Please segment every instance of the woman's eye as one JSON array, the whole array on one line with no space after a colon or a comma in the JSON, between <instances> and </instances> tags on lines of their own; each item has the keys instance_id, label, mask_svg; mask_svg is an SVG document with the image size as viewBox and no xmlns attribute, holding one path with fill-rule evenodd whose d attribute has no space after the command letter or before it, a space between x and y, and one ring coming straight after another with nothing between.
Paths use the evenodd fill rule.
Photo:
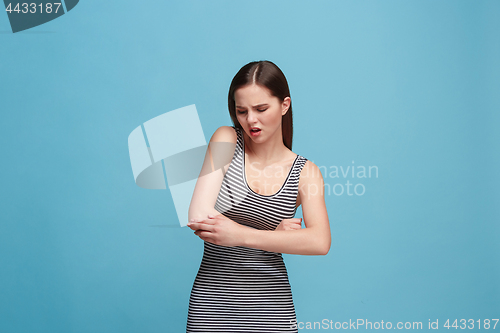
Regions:
<instances>
[{"instance_id":1,"label":"woman's eye","mask_svg":"<svg viewBox=\"0 0 500 333\"><path fill-rule=\"evenodd\" d=\"M237 114L245 114L247 111L246 110L244 111L237 110ZM262 109L257 109L257 111L262 112L266 111L268 109L266 108Z\"/></svg>"}]
</instances>

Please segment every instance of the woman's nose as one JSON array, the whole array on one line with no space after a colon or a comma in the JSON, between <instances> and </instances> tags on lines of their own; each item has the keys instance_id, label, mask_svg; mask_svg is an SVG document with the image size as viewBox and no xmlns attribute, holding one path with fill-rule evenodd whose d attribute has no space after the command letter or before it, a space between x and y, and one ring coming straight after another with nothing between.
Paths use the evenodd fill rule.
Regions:
<instances>
[{"instance_id":1,"label":"woman's nose","mask_svg":"<svg viewBox=\"0 0 500 333\"><path fill-rule=\"evenodd\" d=\"M247 122L252 123L257 119L256 115L254 111L249 111L247 115Z\"/></svg>"}]
</instances>

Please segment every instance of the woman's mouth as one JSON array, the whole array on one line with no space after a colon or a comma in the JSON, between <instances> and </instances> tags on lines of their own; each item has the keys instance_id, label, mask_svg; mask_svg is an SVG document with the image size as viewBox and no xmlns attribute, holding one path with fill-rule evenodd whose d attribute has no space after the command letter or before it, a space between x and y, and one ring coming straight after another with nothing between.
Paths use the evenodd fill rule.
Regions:
<instances>
[{"instance_id":1,"label":"woman's mouth","mask_svg":"<svg viewBox=\"0 0 500 333\"><path fill-rule=\"evenodd\" d=\"M261 129L257 128L254 128L250 129L250 134L253 136L257 136L261 133Z\"/></svg>"}]
</instances>

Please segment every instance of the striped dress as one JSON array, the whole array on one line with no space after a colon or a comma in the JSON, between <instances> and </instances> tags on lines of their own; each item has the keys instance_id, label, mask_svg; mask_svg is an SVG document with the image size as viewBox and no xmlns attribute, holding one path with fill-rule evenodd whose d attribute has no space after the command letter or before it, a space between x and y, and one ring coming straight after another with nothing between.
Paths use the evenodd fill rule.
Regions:
<instances>
[{"instance_id":1,"label":"striped dress","mask_svg":"<svg viewBox=\"0 0 500 333\"><path fill-rule=\"evenodd\" d=\"M186 332L298 332L296 325L296 316L287 272L281 253L272 252L240 246L230 247L217 245L205 241L203 257L190 294ZM244 165L244 140L242 130L233 126L237 134L237 143L231 163L224 177L215 206L216 210L235 222L258 229L274 230L283 219L294 218L296 211L296 203L300 173L307 159L297 155L284 183L279 191L272 195L264 195L254 192L247 184Z\"/></svg>"}]
</instances>

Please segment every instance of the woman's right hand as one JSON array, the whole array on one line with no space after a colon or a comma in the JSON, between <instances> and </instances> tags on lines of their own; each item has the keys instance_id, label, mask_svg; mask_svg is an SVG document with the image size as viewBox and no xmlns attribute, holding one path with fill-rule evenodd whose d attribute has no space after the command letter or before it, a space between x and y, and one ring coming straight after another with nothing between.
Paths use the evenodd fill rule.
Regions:
<instances>
[{"instance_id":1,"label":"woman's right hand","mask_svg":"<svg viewBox=\"0 0 500 333\"><path fill-rule=\"evenodd\" d=\"M275 230L298 230L302 228L301 224L302 220L302 218L292 218L290 219L286 219L282 220Z\"/></svg>"}]
</instances>

